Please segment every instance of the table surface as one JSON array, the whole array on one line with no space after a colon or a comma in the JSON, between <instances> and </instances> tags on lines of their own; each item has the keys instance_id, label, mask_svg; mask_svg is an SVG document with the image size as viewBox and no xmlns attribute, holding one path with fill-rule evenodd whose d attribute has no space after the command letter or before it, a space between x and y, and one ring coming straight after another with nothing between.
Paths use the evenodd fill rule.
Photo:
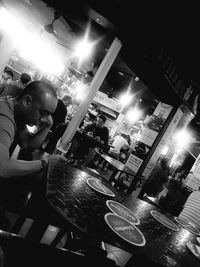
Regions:
<instances>
[{"instance_id":1,"label":"table surface","mask_svg":"<svg viewBox=\"0 0 200 267\"><path fill-rule=\"evenodd\" d=\"M99 155L111 165L119 171L124 172L131 175L135 175L135 172L134 172L123 163L120 161L109 156L110 155L104 155L106 154L99 153Z\"/></svg>"},{"instance_id":2,"label":"table surface","mask_svg":"<svg viewBox=\"0 0 200 267\"><path fill-rule=\"evenodd\" d=\"M163 266L172 266L166 261L173 259L178 265L174 266L200 266L200 262L188 249L186 245L188 241L194 242L197 236L179 226L180 231L173 231L154 219L150 212L155 210L165 215L177 224L175 217L144 201L137 199L130 195L121 194L112 187L108 181L101 178L96 178L82 170L75 168L66 163L62 168L63 175L56 176L47 181L47 191L46 198L49 203L57 213L76 229L90 238L97 241L103 241L134 254L133 258L137 258L142 259L147 258L154 262L159 263ZM106 223L104 219L105 213L111 212L105 204L109 198L122 204L131 210L139 219L140 223L137 227L143 234L146 240L146 245L142 247L138 247L127 242L115 234ZM89 178L99 179L105 185L114 192L115 197L106 196L90 188L86 181Z\"/></svg>"},{"instance_id":3,"label":"table surface","mask_svg":"<svg viewBox=\"0 0 200 267\"><path fill-rule=\"evenodd\" d=\"M94 145L98 147L102 147L102 148L106 146L103 144L98 140L94 137L90 135L79 130L78 129L75 133L75 138L84 138L84 139L89 141L91 145Z\"/></svg>"}]
</instances>

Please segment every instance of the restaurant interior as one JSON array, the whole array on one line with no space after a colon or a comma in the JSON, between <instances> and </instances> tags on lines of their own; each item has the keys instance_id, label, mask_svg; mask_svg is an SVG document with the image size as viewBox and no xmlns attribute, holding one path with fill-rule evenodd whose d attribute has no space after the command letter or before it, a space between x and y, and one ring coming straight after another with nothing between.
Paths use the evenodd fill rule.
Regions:
<instances>
[{"instance_id":1,"label":"restaurant interior","mask_svg":"<svg viewBox=\"0 0 200 267\"><path fill-rule=\"evenodd\" d=\"M165 214L173 225L178 223L172 218L177 218L183 208L188 196L194 191L198 191L200 184L199 160L200 156L200 136L197 125L193 124L195 99L199 92L200 79L195 64L200 59L196 41L192 48L189 39L189 25L195 31L191 20L186 29L183 12L179 22L183 22L182 27L174 23L177 14L174 7L171 20L160 9L141 8L138 4L133 8L129 1L125 4L121 1L75 1L68 3L64 1L28 0L1 0L0 5L0 75L6 67L14 73L14 80L18 80L22 72L28 73L32 80L47 80L54 88L59 99L69 94L73 99L73 104L67 108L68 112L66 118L67 126L60 137L52 154L45 153L43 157L49 157L49 164L54 164L54 157L64 156L69 166L63 165L63 170L58 171L57 180L65 179L70 181L63 182L66 192L62 193L64 200L53 199L56 186L51 188L49 181L53 181L51 172L47 172L47 186L45 194L43 188L29 196L23 210L19 212L6 211L11 223L8 232L0 231L0 243L7 256L16 258L17 252L23 257L20 247L32 258L34 254L28 250L35 250L41 258L39 265L45 264L47 257L49 266L62 266L62 260L74 260L73 266L80 266L81 262L89 266L94 266L98 260L104 266L148 266L185 266L192 261L191 267L199 264L200 254L195 258L186 246L190 240L195 244L200 228L191 223L196 232L190 231L179 223L178 230L171 226L172 236L165 224L159 227L153 221L158 212ZM140 228L143 241L137 244L118 233L116 237L105 228L105 222L99 215L106 212L103 203L107 196L112 199L112 192L116 198L113 204L120 203L132 212L128 217L138 217L140 222L145 221ZM163 158L168 159L170 172L168 181L157 197L146 196L143 200L137 198L145 182ZM99 115L104 115L106 119L105 125L109 132L108 144L106 148L82 133L80 126L87 112L94 122ZM90 144L96 144L95 156L88 166L74 160L74 145L79 136ZM113 158L108 152L115 137L123 134L130 137L129 150L119 150L123 157ZM103 195L92 191L91 195L82 187L90 185L87 179L97 179L105 182L94 184ZM116 222L115 227L130 227L108 214L105 219L109 226L109 220ZM99 210L94 221L101 229L98 235L96 227L88 221L93 220L92 211L95 215L95 199ZM158 229L158 234L154 237L147 223ZM13 262L5 259L5 266L12 266ZM17 157L20 148L18 146L12 157ZM62 248L63 252L55 251L51 248ZM102 238L100 247L95 244ZM96 261L92 260L93 254L97 255ZM14 244L19 247L15 253ZM27 266L25 259L21 266ZM83 202L78 201L79 193ZM160 245L158 256L155 252ZM153 239L157 240L158 244L153 244ZM83 197L84 189L88 195ZM85 203L90 200L90 207ZM47 198L41 195L41 190ZM41 205L41 212L37 207ZM170 235L174 238L171 242ZM78 221L79 216L83 218Z\"/></svg>"}]
</instances>

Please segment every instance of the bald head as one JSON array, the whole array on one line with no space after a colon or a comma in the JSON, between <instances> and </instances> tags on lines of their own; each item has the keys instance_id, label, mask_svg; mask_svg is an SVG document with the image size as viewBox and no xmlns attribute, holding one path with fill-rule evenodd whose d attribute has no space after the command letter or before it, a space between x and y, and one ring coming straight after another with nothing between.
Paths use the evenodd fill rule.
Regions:
<instances>
[{"instance_id":1,"label":"bald head","mask_svg":"<svg viewBox=\"0 0 200 267\"><path fill-rule=\"evenodd\" d=\"M27 124L32 125L40 123L41 120L43 120L50 115L54 113L57 105L58 98L53 86L43 81L33 81L27 85L17 99L17 111L22 121Z\"/></svg>"},{"instance_id":2,"label":"bald head","mask_svg":"<svg viewBox=\"0 0 200 267\"><path fill-rule=\"evenodd\" d=\"M20 95L19 98L21 98L26 95L30 95L31 96L35 99L40 99L44 94L48 94L52 96L53 97L57 98L56 92L55 91L52 85L48 84L47 82L41 81L32 81L34 82L30 82L24 89Z\"/></svg>"}]
</instances>

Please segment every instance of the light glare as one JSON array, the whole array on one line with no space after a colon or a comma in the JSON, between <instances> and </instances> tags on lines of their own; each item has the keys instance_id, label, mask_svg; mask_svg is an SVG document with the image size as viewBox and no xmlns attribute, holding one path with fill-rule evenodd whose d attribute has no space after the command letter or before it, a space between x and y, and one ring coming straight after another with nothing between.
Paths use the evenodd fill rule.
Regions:
<instances>
[{"instance_id":1,"label":"light glare","mask_svg":"<svg viewBox=\"0 0 200 267\"><path fill-rule=\"evenodd\" d=\"M141 119L142 113L136 106L135 108L129 109L126 114L126 118L130 123L134 123L139 120L140 117Z\"/></svg>"},{"instance_id":2,"label":"light glare","mask_svg":"<svg viewBox=\"0 0 200 267\"><path fill-rule=\"evenodd\" d=\"M188 145L191 141L191 137L192 139L190 132L189 132L185 129L182 130L177 132L176 133L174 136L176 148L181 150L182 149L183 149L188 146Z\"/></svg>"},{"instance_id":3,"label":"light glare","mask_svg":"<svg viewBox=\"0 0 200 267\"><path fill-rule=\"evenodd\" d=\"M79 68L82 63L83 61L84 60L90 57L92 53L94 44L96 43L94 42L89 42L87 36L87 34L86 34L83 40L79 41L74 48L74 52L72 56L73 56L77 58L78 58L78 66Z\"/></svg>"},{"instance_id":4,"label":"light glare","mask_svg":"<svg viewBox=\"0 0 200 267\"><path fill-rule=\"evenodd\" d=\"M43 40L39 36L35 36L27 31L23 25L17 20L5 9L1 7L0 12L0 26L4 31L6 28L6 33L11 35L12 38L20 52L20 56L21 56L30 61L34 64L44 72L49 72L59 74L61 74L64 69L64 65L62 63L58 58L55 53L57 52L51 47Z\"/></svg>"}]
</instances>

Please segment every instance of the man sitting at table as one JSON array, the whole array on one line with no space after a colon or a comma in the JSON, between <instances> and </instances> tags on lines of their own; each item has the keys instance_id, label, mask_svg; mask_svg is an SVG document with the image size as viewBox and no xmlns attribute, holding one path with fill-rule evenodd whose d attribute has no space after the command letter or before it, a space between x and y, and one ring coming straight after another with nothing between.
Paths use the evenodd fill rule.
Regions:
<instances>
[{"instance_id":1,"label":"man sitting at table","mask_svg":"<svg viewBox=\"0 0 200 267\"><path fill-rule=\"evenodd\" d=\"M105 126L106 118L104 115L100 115L95 122L91 124L86 126L83 132L83 133L87 133L89 135L93 137L101 143L104 147L108 146L109 132L108 128ZM81 142L76 151L74 155L75 160L76 158L75 165L77 162L77 160L81 160L79 159L84 158L84 162L83 166L88 166L92 160L95 154L95 148L98 146L94 143L88 143L88 142L85 138L84 141Z\"/></svg>"},{"instance_id":2,"label":"man sitting at table","mask_svg":"<svg viewBox=\"0 0 200 267\"><path fill-rule=\"evenodd\" d=\"M118 159L120 158L120 153L122 148L129 148L130 144L129 140L130 136L123 133L122 133L117 135L113 138L112 142L112 146L109 150L109 155L110 155L115 158Z\"/></svg>"},{"instance_id":3,"label":"man sitting at table","mask_svg":"<svg viewBox=\"0 0 200 267\"><path fill-rule=\"evenodd\" d=\"M9 96L1 97L0 100L0 204L5 210L8 207L15 206L20 207L21 201L25 191L30 189L31 185L35 183L36 176L31 176L32 174L37 175L48 165L44 160L36 160L32 161L18 160L12 157L12 154L17 144L18 144L25 149L28 149L33 151L40 146L47 134L53 123L51 115L55 110L57 105L57 96L55 90L50 84L40 81L35 81L28 84L19 96L13 98ZM31 135L27 130L27 125L31 126L35 125L39 126L39 131L35 134Z\"/></svg>"}]
</instances>

